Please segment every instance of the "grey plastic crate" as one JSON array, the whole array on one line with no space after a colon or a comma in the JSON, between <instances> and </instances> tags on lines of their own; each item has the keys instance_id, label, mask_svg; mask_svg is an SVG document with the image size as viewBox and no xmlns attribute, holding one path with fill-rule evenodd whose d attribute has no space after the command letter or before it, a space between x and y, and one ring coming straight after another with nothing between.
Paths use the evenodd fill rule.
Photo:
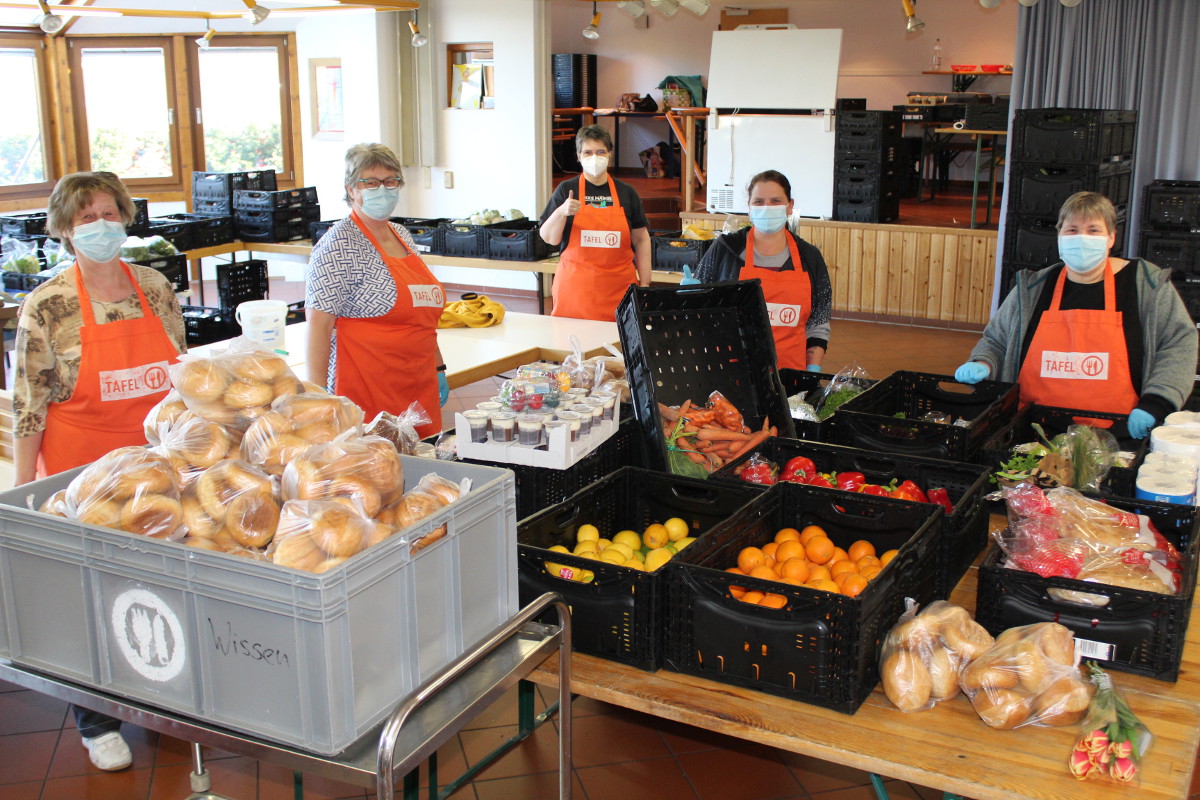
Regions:
<instances>
[{"instance_id":1,"label":"grey plastic crate","mask_svg":"<svg viewBox=\"0 0 1200 800\"><path fill-rule=\"evenodd\" d=\"M312 752L339 753L390 713L396 703L517 611L515 493L512 473L502 469L403 457L407 487L429 472L474 484L466 497L327 573L318 575L44 515L25 508L28 496L35 507L74 476L77 470L0 494L0 656L19 664ZM447 536L413 555L408 544L444 523Z\"/></svg>"}]
</instances>

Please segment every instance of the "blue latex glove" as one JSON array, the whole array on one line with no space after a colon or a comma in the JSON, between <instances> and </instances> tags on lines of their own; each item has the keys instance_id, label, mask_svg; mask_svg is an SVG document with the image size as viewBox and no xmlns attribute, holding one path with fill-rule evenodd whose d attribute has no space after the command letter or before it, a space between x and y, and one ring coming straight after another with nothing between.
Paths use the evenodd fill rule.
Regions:
<instances>
[{"instance_id":1,"label":"blue latex glove","mask_svg":"<svg viewBox=\"0 0 1200 800\"><path fill-rule=\"evenodd\" d=\"M822 368L820 364L808 364L807 367L807 371L816 372L821 372Z\"/></svg>"},{"instance_id":2,"label":"blue latex glove","mask_svg":"<svg viewBox=\"0 0 1200 800\"><path fill-rule=\"evenodd\" d=\"M684 265L682 273L683 276L680 281L680 285L697 285L701 282L693 276L690 266Z\"/></svg>"},{"instance_id":3,"label":"blue latex glove","mask_svg":"<svg viewBox=\"0 0 1200 800\"><path fill-rule=\"evenodd\" d=\"M450 390L445 371L437 371L437 376L440 406L443 406L447 403Z\"/></svg>"},{"instance_id":4,"label":"blue latex glove","mask_svg":"<svg viewBox=\"0 0 1200 800\"><path fill-rule=\"evenodd\" d=\"M1131 436L1137 439L1144 439L1155 425L1155 420L1152 414L1144 410L1136 408L1130 412L1127 423L1127 427Z\"/></svg>"},{"instance_id":5,"label":"blue latex glove","mask_svg":"<svg viewBox=\"0 0 1200 800\"><path fill-rule=\"evenodd\" d=\"M956 381L967 384L975 384L987 378L990 372L990 368L982 362L970 361L958 367L954 375Z\"/></svg>"}]
</instances>

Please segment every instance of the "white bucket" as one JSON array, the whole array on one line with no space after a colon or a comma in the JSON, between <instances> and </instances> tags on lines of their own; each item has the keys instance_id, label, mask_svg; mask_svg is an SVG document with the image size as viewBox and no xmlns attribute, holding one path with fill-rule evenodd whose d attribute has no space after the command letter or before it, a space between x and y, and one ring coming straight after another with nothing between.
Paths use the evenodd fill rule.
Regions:
<instances>
[{"instance_id":1,"label":"white bucket","mask_svg":"<svg viewBox=\"0 0 1200 800\"><path fill-rule=\"evenodd\" d=\"M273 347L283 343L288 307L283 301L271 300L255 300L241 303L237 307L235 317L242 329L243 336Z\"/></svg>"}]
</instances>

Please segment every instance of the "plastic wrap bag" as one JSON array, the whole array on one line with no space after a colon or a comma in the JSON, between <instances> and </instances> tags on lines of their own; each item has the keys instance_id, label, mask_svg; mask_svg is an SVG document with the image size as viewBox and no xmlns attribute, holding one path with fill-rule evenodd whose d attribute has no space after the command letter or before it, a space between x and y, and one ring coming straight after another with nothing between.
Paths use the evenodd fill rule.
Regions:
<instances>
[{"instance_id":1,"label":"plastic wrap bag","mask_svg":"<svg viewBox=\"0 0 1200 800\"><path fill-rule=\"evenodd\" d=\"M158 442L154 451L166 457L175 470L181 487L186 487L204 471L226 458L238 458L240 434L186 410L171 421L160 423L154 437Z\"/></svg>"},{"instance_id":2,"label":"plastic wrap bag","mask_svg":"<svg viewBox=\"0 0 1200 800\"><path fill-rule=\"evenodd\" d=\"M619 352L606 345L611 355L584 358L580 341L573 335L569 338L574 351L563 360L562 368L569 375L572 387L582 387L590 390L607 382L625 378L626 369L623 358Z\"/></svg>"},{"instance_id":3,"label":"plastic wrap bag","mask_svg":"<svg viewBox=\"0 0 1200 800\"><path fill-rule=\"evenodd\" d=\"M386 526L371 519L358 504L340 499L312 500L293 500L286 501L283 506L274 540L268 552L273 562L281 566L317 573L324 573L391 535L392 531Z\"/></svg>"},{"instance_id":4,"label":"plastic wrap bag","mask_svg":"<svg viewBox=\"0 0 1200 800\"><path fill-rule=\"evenodd\" d=\"M855 362L851 362L834 375L828 384L812 401L812 405L816 408L818 418L823 421L831 416L845 402L865 390L869 384L869 378L866 370Z\"/></svg>"},{"instance_id":5,"label":"plastic wrap bag","mask_svg":"<svg viewBox=\"0 0 1200 800\"><path fill-rule=\"evenodd\" d=\"M884 691L889 700L903 712L914 712L932 708L937 702L957 696L959 689L958 683L961 670L992 646L994 640L963 608L945 601L934 601L918 614L914 605L906 611L884 640L881 653L880 670Z\"/></svg>"},{"instance_id":6,"label":"plastic wrap bag","mask_svg":"<svg viewBox=\"0 0 1200 800\"><path fill-rule=\"evenodd\" d=\"M33 241L20 240L7 236L0 239L0 270L10 272L29 274L37 273L42 267L37 256L37 243Z\"/></svg>"},{"instance_id":7,"label":"plastic wrap bag","mask_svg":"<svg viewBox=\"0 0 1200 800\"><path fill-rule=\"evenodd\" d=\"M258 342L239 337L224 351L209 357L183 355L169 369L172 384L182 397L189 410L207 419L244 431L254 419L266 412L277 398L300 393L302 385L280 355Z\"/></svg>"},{"instance_id":8,"label":"plastic wrap bag","mask_svg":"<svg viewBox=\"0 0 1200 800\"><path fill-rule=\"evenodd\" d=\"M158 538L177 539L183 535L179 486L175 473L166 458L141 447L122 447L114 450L94 462L77 475L66 488L65 501L68 515L86 523Z\"/></svg>"},{"instance_id":9,"label":"plastic wrap bag","mask_svg":"<svg viewBox=\"0 0 1200 800\"><path fill-rule=\"evenodd\" d=\"M994 645L964 668L960 677L960 686L983 721L995 729L1010 729L1027 725L1060 726L1077 724L1087 711L1094 688L1080 676L1072 632L1058 623L1037 623L1006 630L995 639Z\"/></svg>"},{"instance_id":10,"label":"plastic wrap bag","mask_svg":"<svg viewBox=\"0 0 1200 800\"><path fill-rule=\"evenodd\" d=\"M144 239L147 250L150 259L176 255L180 252L171 242L159 235L154 235Z\"/></svg>"},{"instance_id":11,"label":"plastic wrap bag","mask_svg":"<svg viewBox=\"0 0 1200 800\"><path fill-rule=\"evenodd\" d=\"M408 409L398 416L382 410L364 431L368 435L379 436L391 442L401 455L413 455L421 440L417 430L418 426L429 424L431 420L418 402L413 402Z\"/></svg>"},{"instance_id":12,"label":"plastic wrap bag","mask_svg":"<svg viewBox=\"0 0 1200 800\"><path fill-rule=\"evenodd\" d=\"M1120 783L1137 783L1143 757L1152 745L1153 736L1144 723L1133 713L1123 695L1113 684L1110 676L1093 661L1086 664L1088 678L1096 689L1085 719L1081 725L1081 734L1069 758L1068 765L1071 772L1077 779L1096 778L1107 778Z\"/></svg>"},{"instance_id":13,"label":"plastic wrap bag","mask_svg":"<svg viewBox=\"0 0 1200 800\"><path fill-rule=\"evenodd\" d=\"M60 517L69 517L70 515L66 500L66 490L62 489L55 492L47 498L37 510L43 513Z\"/></svg>"},{"instance_id":14,"label":"plastic wrap bag","mask_svg":"<svg viewBox=\"0 0 1200 800\"><path fill-rule=\"evenodd\" d=\"M42 245L42 252L47 269L54 268L68 268L74 261L74 255L68 252L61 243L48 238Z\"/></svg>"},{"instance_id":15,"label":"plastic wrap bag","mask_svg":"<svg viewBox=\"0 0 1200 800\"><path fill-rule=\"evenodd\" d=\"M383 509L378 516L378 521L386 525L393 531L399 531L414 525L458 499L462 491L458 484L431 473L424 476L413 489L407 492L396 502ZM411 552L415 553L445 536L447 529L445 523L429 532L410 540Z\"/></svg>"},{"instance_id":16,"label":"plastic wrap bag","mask_svg":"<svg viewBox=\"0 0 1200 800\"><path fill-rule=\"evenodd\" d=\"M322 393L304 393L280 396L272 403L271 409L252 421L241 441L241 457L274 475L282 475L287 464L310 446L325 443L348 436L358 437L362 432L363 412L356 404L344 397Z\"/></svg>"},{"instance_id":17,"label":"plastic wrap bag","mask_svg":"<svg viewBox=\"0 0 1200 800\"><path fill-rule=\"evenodd\" d=\"M154 406L150 410L144 420L144 432L148 442L152 445L160 444L159 436L163 425L169 427L181 415L187 412L187 406L182 397L176 390L172 389Z\"/></svg>"},{"instance_id":18,"label":"plastic wrap bag","mask_svg":"<svg viewBox=\"0 0 1200 800\"><path fill-rule=\"evenodd\" d=\"M343 497L357 501L368 517L375 517L381 509L397 500L403 492L404 480L400 459L395 447L390 441L378 436L356 438L311 446L285 467L281 484L284 499L310 500Z\"/></svg>"},{"instance_id":19,"label":"plastic wrap bag","mask_svg":"<svg viewBox=\"0 0 1200 800\"><path fill-rule=\"evenodd\" d=\"M264 548L271 542L279 521L280 504L275 480L265 472L241 460L225 459L202 472L184 496L184 517L189 536L210 539L223 548Z\"/></svg>"},{"instance_id":20,"label":"plastic wrap bag","mask_svg":"<svg viewBox=\"0 0 1200 800\"><path fill-rule=\"evenodd\" d=\"M129 236L121 247L120 254L122 260L127 261L142 261L150 259L152 257L147 240L141 237L135 236Z\"/></svg>"}]
</instances>

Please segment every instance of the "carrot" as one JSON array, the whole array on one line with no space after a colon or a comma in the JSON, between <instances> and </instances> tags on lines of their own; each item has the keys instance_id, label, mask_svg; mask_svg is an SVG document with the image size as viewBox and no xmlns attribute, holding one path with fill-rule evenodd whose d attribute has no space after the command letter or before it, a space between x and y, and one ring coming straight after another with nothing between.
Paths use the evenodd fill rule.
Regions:
<instances>
[{"instance_id":1,"label":"carrot","mask_svg":"<svg viewBox=\"0 0 1200 800\"><path fill-rule=\"evenodd\" d=\"M748 426L743 425L741 429L741 433L748 434L752 433L752 432Z\"/></svg>"},{"instance_id":2,"label":"carrot","mask_svg":"<svg viewBox=\"0 0 1200 800\"><path fill-rule=\"evenodd\" d=\"M708 465L709 462L706 456L698 452L687 450L679 450L682 452L691 460L696 463L703 465Z\"/></svg>"},{"instance_id":3,"label":"carrot","mask_svg":"<svg viewBox=\"0 0 1200 800\"><path fill-rule=\"evenodd\" d=\"M769 421L769 416L765 416L763 424L761 431L768 431Z\"/></svg>"},{"instance_id":4,"label":"carrot","mask_svg":"<svg viewBox=\"0 0 1200 800\"><path fill-rule=\"evenodd\" d=\"M684 401L680 406L677 413L677 417L686 417L687 413L691 408L691 403L690 399Z\"/></svg>"},{"instance_id":5,"label":"carrot","mask_svg":"<svg viewBox=\"0 0 1200 800\"><path fill-rule=\"evenodd\" d=\"M776 426L771 426L768 432L771 437L775 437L778 436L778 432Z\"/></svg>"},{"instance_id":6,"label":"carrot","mask_svg":"<svg viewBox=\"0 0 1200 800\"><path fill-rule=\"evenodd\" d=\"M697 438L701 440L707 440L716 441L720 440L729 441L741 441L747 438L747 435L737 431L732 431L717 427L707 428L708 427L698 430Z\"/></svg>"},{"instance_id":7,"label":"carrot","mask_svg":"<svg viewBox=\"0 0 1200 800\"><path fill-rule=\"evenodd\" d=\"M675 422L678 418L679 413L677 409L674 409L661 403L658 403L659 412L662 419L671 422Z\"/></svg>"},{"instance_id":8,"label":"carrot","mask_svg":"<svg viewBox=\"0 0 1200 800\"><path fill-rule=\"evenodd\" d=\"M739 445L737 451L731 453L731 458L736 458L756 447L768 438L770 434L769 430L763 430L752 435Z\"/></svg>"}]
</instances>

